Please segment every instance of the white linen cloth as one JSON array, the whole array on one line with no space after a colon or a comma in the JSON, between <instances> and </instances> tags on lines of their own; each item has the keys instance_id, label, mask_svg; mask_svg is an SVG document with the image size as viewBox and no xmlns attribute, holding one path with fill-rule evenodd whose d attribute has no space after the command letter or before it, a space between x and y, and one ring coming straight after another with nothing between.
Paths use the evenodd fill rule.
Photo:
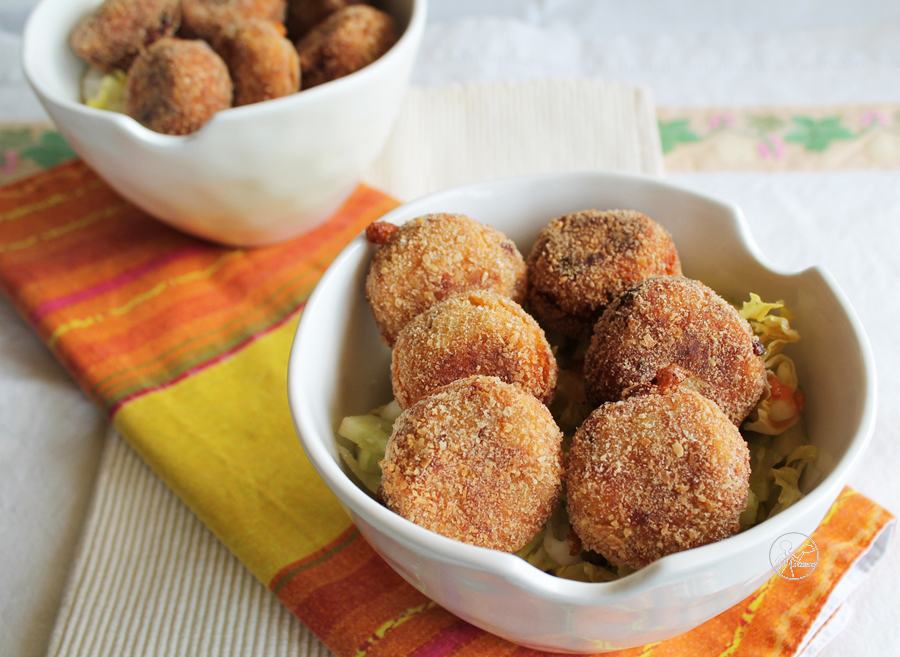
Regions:
<instances>
[{"instance_id":1,"label":"white linen cloth","mask_svg":"<svg viewBox=\"0 0 900 657\"><path fill-rule=\"evenodd\" d=\"M631 3L594 0L431 0L431 15L413 81L420 87L439 87L459 82L560 78L599 78L649 86L658 106L804 105L877 102L900 103L900 4L892 0L758 0L702 0L688 4L654 0ZM98 466L105 423L10 306L0 300L0 555L0 653L33 657L44 653ZM876 171L669 174L669 178L727 197L741 205L764 252L778 265L792 270L813 263L826 264L849 296L868 331L876 354L881 402L874 443L849 483L895 512L900 511L900 478L895 476L900 447L892 431L900 413L893 403L900 394L900 356L894 335L900 316L892 298L898 274L894 249L900 212L900 172ZM894 654L900 634L900 613L894 592L900 573L900 561L895 550L849 600L856 610L847 627L825 648L824 656ZM226 654L251 644L298 646L296 630L257 623L257 636L236 641L228 629L236 615L257 614L239 600L256 600L245 571L236 565L207 592L207 609L221 610L199 634L190 654ZM0 121L42 119L44 115L21 74L18 56L21 28L34 0L0 0ZM178 606L179 588L157 599L161 609ZM205 563L224 563L229 558L213 550ZM146 655L160 644L148 642Z\"/></svg>"}]
</instances>

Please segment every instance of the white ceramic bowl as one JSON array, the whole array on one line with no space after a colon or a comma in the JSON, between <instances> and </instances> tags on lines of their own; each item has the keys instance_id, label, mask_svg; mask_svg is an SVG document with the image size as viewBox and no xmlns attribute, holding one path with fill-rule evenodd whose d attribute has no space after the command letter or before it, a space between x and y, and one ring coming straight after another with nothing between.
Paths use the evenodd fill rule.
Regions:
<instances>
[{"instance_id":1,"label":"white ceramic bowl","mask_svg":"<svg viewBox=\"0 0 900 657\"><path fill-rule=\"evenodd\" d=\"M388 510L357 487L345 473L335 447L335 428L343 416L363 413L390 400L389 350L381 344L364 295L364 282L372 249L361 236L352 242L329 268L305 307L290 358L288 385L290 403L302 444L312 463L374 549L413 586L460 617L490 632L527 646L553 651L591 652L630 647L664 639L689 630L740 601L774 574L768 555L775 539L787 532L811 534L841 490L848 473L865 448L873 428L876 395L873 359L861 325L841 291L825 271L815 268L795 273L779 272L766 265L751 236L738 206L648 177L593 172L516 178L452 188L408 203L387 214L386 220L399 224L428 212L459 212L500 229L513 239L526 256L539 230L555 215L588 208L624 208L641 210L671 231L687 276L703 281L727 298L744 299L751 290L766 299L784 299L794 315L793 325L803 336L792 352L807 399L805 414L811 442L820 448L820 477L805 485L806 496L781 514L726 540L666 557L633 574L611 583L586 583L562 580L537 570L515 556L456 542L417 526Z\"/></svg>"},{"instance_id":2,"label":"white ceramic bowl","mask_svg":"<svg viewBox=\"0 0 900 657\"><path fill-rule=\"evenodd\" d=\"M348 76L290 96L218 112L201 130L189 136L170 136L152 132L125 115L88 107L79 102L80 79L86 67L68 45L68 35L80 17L99 4L99 0L43 0L33 11L24 30L23 67L30 84L68 144L121 195L154 216L186 232L230 245L247 246L275 243L303 233L322 221L347 198L382 148L397 116L424 27L427 0L385 0L381 5L397 20L403 34L391 50L372 64Z\"/></svg>"}]
</instances>

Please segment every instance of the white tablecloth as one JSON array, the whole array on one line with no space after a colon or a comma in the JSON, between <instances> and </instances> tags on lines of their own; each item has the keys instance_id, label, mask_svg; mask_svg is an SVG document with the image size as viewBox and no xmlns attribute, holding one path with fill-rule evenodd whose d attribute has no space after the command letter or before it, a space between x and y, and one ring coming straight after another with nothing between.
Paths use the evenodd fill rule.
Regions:
<instances>
[{"instance_id":1,"label":"white tablecloth","mask_svg":"<svg viewBox=\"0 0 900 657\"><path fill-rule=\"evenodd\" d=\"M893 1L781 0L705 0L688 5L657 0L625 4L611 0L432 0L430 19L413 83L423 87L440 87L456 82L546 78L598 78L648 86L658 106L834 105L900 102L900 3ZM0 585L0 653L33 657L45 652L95 480L106 424L8 304L0 301ZM777 266L793 270L813 264L826 265L849 296L868 331L878 361L879 416L872 446L849 483L893 511L900 511L900 443L894 434L900 412L894 403L900 393L900 348L895 337L900 311L892 295L900 272L895 247L900 237L900 169L770 173L669 173L668 177L732 199L743 208L761 248ZM828 656L894 654L900 634L900 611L894 591L900 578L900 560L895 549L850 600L855 616L823 653ZM42 119L43 114L20 73L18 61L19 33L34 0L0 0L0 121ZM197 646L197 654L229 654L227 642ZM272 639L277 644L292 641L289 633Z\"/></svg>"}]
</instances>

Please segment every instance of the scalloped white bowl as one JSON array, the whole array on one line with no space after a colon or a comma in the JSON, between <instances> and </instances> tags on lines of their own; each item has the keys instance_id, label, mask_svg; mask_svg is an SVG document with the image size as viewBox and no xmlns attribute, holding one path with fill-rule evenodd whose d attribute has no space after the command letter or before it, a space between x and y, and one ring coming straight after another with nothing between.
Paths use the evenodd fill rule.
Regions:
<instances>
[{"instance_id":1,"label":"scalloped white bowl","mask_svg":"<svg viewBox=\"0 0 900 657\"><path fill-rule=\"evenodd\" d=\"M732 538L665 557L633 574L611 583L586 583L563 580L536 570L515 556L456 542L417 526L387 509L358 488L343 469L335 445L336 427L343 416L362 413L391 399L388 348L381 343L364 295L364 282L372 249L361 236L354 240L328 269L306 305L293 343L288 372L289 400L301 443L312 463L374 549L408 582L454 614L481 628L525 646L558 652L597 652L645 644L685 632L736 604L774 575L768 556L773 542L785 532L812 533L842 489L848 473L867 445L874 425L876 393L873 357L863 330L844 295L824 269L812 268L799 272L779 272L768 266L753 240L740 209L733 204L649 177L595 172L510 178L446 190L409 202L384 217L396 225L429 212L459 212L500 229L513 239L526 256L539 230L555 215L588 208L623 208L640 210L664 225L673 235L687 276L701 280L727 298L744 299L751 290L766 299L785 299L803 339L791 351L807 398L805 414L810 441L821 450L816 481L805 481L805 497L784 512Z\"/></svg>"},{"instance_id":2,"label":"scalloped white bowl","mask_svg":"<svg viewBox=\"0 0 900 657\"><path fill-rule=\"evenodd\" d=\"M149 130L126 115L88 107L80 102L80 80L86 66L68 46L68 35L80 17L99 4L100 0L42 0L30 15L23 34L23 67L28 81L65 139L82 159L122 196L157 218L185 232L233 246L255 246L283 241L312 229L340 206L382 149L397 116L424 29L427 0L384 0L381 4L397 21L402 33L397 43L383 56L356 73L290 96L218 112L199 131L187 136L164 135Z\"/></svg>"}]
</instances>

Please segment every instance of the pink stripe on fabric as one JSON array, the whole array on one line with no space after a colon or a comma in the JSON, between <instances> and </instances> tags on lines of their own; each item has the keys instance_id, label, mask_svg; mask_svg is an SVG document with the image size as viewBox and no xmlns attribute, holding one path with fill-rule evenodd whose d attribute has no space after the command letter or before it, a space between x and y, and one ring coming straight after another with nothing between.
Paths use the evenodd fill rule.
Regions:
<instances>
[{"instance_id":1,"label":"pink stripe on fabric","mask_svg":"<svg viewBox=\"0 0 900 657\"><path fill-rule=\"evenodd\" d=\"M109 418L112 419L117 412L127 403L144 395L152 392L168 388L196 373L202 371L223 361L256 340L273 331L287 322L306 306L305 300L276 322L248 336L232 348L208 360L198 364L186 370L177 376L164 383L158 384L138 391L115 402L109 410Z\"/></svg>"},{"instance_id":2,"label":"pink stripe on fabric","mask_svg":"<svg viewBox=\"0 0 900 657\"><path fill-rule=\"evenodd\" d=\"M134 281L148 273L160 268L174 261L189 257L210 247L190 246L162 256L143 265L130 270L114 278L55 299L48 300L36 306L31 314L33 321L37 322L51 312L75 303L86 300L127 284Z\"/></svg>"},{"instance_id":3,"label":"pink stripe on fabric","mask_svg":"<svg viewBox=\"0 0 900 657\"><path fill-rule=\"evenodd\" d=\"M482 630L464 621L460 621L446 628L434 636L431 640L409 655L409 657L443 657L450 654L483 634Z\"/></svg>"}]
</instances>

